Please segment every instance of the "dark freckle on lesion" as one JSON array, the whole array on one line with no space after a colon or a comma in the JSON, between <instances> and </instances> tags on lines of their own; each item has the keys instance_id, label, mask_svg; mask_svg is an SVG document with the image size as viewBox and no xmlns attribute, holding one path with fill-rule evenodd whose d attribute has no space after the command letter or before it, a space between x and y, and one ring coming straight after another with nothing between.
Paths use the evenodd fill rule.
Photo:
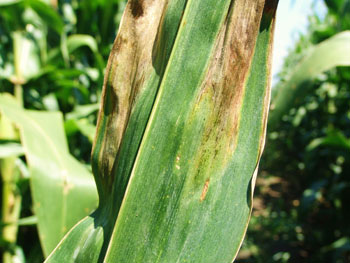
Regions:
<instances>
[{"instance_id":1,"label":"dark freckle on lesion","mask_svg":"<svg viewBox=\"0 0 350 263\"><path fill-rule=\"evenodd\" d=\"M135 18L139 18L139 17L143 16L144 12L143 7L143 1L145 0L132 0L131 3L131 10L132 14Z\"/></svg>"}]
</instances>

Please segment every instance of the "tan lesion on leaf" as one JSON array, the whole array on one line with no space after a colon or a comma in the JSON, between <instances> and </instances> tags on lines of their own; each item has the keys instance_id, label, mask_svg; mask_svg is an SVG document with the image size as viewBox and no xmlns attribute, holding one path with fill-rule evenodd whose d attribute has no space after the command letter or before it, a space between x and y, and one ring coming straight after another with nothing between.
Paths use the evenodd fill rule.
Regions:
<instances>
[{"instance_id":1,"label":"tan lesion on leaf","mask_svg":"<svg viewBox=\"0 0 350 263\"><path fill-rule=\"evenodd\" d=\"M147 1L133 0L128 2L124 13L119 31L112 48L108 62L104 81L102 97L102 103L97 126L98 131L97 136L103 139L97 154L97 159L93 160L93 163L98 166L99 175L98 176L106 187L110 187L114 179L111 175L115 160L134 105L146 82L152 70L152 50L161 18L162 12L167 1L161 0L151 0ZM97 149L96 144L98 140L96 137L94 145L93 152ZM104 122L105 127L101 127Z\"/></svg>"},{"instance_id":2,"label":"tan lesion on leaf","mask_svg":"<svg viewBox=\"0 0 350 263\"><path fill-rule=\"evenodd\" d=\"M213 106L212 117L215 123L208 123L208 130L216 129L219 134L229 137L228 152L233 152L235 145L235 141L238 133L239 121L243 100L245 85L253 55L262 12L264 4L261 0L251 2L242 0L240 1L234 1L230 9L227 17L219 34L215 49L206 78L202 85L201 94L203 94L210 88Z\"/></svg>"},{"instance_id":3,"label":"tan lesion on leaf","mask_svg":"<svg viewBox=\"0 0 350 263\"><path fill-rule=\"evenodd\" d=\"M237 0L232 2L225 20L218 35L207 73L202 84L197 97L197 108L203 107L207 107L207 111L206 120L200 146L195 163L198 168L198 173L210 173L210 169L215 169L215 163L220 162L222 167L224 167L224 163L231 158L237 143L240 118L246 84L253 56L261 18L264 6L264 0L253 1ZM205 170L202 165L206 166ZM197 175L198 178L203 176Z\"/></svg>"},{"instance_id":4,"label":"tan lesion on leaf","mask_svg":"<svg viewBox=\"0 0 350 263\"><path fill-rule=\"evenodd\" d=\"M208 178L205 183L200 197L200 201L202 202L205 198L207 194L209 187L209 185L210 179Z\"/></svg>"}]
</instances>

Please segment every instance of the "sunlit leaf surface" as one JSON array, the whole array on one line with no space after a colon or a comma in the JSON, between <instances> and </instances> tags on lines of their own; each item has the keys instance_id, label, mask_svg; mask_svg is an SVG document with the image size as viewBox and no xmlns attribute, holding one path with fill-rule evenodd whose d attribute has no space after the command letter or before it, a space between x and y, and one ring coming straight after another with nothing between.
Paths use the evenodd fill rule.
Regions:
<instances>
[{"instance_id":1,"label":"sunlit leaf surface","mask_svg":"<svg viewBox=\"0 0 350 263\"><path fill-rule=\"evenodd\" d=\"M119 32L111 52L106 72L102 103L92 157L92 166L100 198L99 208L79 223L66 236L45 262L232 262L243 240L252 208L251 202L257 168L264 144L266 121L270 95L269 88L271 49L274 17L277 1L252 0L220 1L207 0L197 1L174 0L170 1L158 0L154 1L129 1L126 7Z\"/></svg>"},{"instance_id":2,"label":"sunlit leaf surface","mask_svg":"<svg viewBox=\"0 0 350 263\"><path fill-rule=\"evenodd\" d=\"M305 56L294 68L291 75L285 82L281 82L276 88L277 89L276 97L273 99L271 107L272 110L269 119L269 126L274 127L285 113L294 105L297 99L307 94L310 86L309 82L319 74L337 66L350 66L350 31L343 31L311 48Z\"/></svg>"},{"instance_id":3,"label":"sunlit leaf surface","mask_svg":"<svg viewBox=\"0 0 350 263\"><path fill-rule=\"evenodd\" d=\"M97 206L97 197L95 185L92 176L85 167L72 157L69 153L67 144L63 128L63 122L61 113L57 112L44 112L24 110L14 102L14 99L9 95L4 94L0 96L0 112L3 114L19 127L21 134L21 139L26 158L30 168L31 177L30 177L34 208L35 213L37 217L39 234L43 249L47 256L57 244L66 232L80 219L91 212Z\"/></svg>"}]
</instances>

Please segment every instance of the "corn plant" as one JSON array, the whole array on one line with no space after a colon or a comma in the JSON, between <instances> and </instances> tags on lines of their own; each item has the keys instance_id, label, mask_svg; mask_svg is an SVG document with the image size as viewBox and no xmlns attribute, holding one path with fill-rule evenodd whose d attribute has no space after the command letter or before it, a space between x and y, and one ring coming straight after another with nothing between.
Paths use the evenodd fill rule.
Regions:
<instances>
[{"instance_id":1,"label":"corn plant","mask_svg":"<svg viewBox=\"0 0 350 263\"><path fill-rule=\"evenodd\" d=\"M39 235L44 254L47 255L52 251L63 236L77 221L90 212L96 207L97 199L96 189L91 175L85 167L70 155L63 127L62 114L57 112L32 111L23 109L13 97L8 94L0 94L0 119L3 123L7 119L6 128L0 125L0 135L4 135L4 131L11 129L15 130L12 124L19 128L21 135L21 141L23 148L16 152L12 150L11 155L5 156L1 168L9 169L7 164L17 161L16 157L25 153L29 169L30 179L34 210L36 216ZM7 181L9 190L2 194L9 205L2 207L10 209L15 205L8 201L9 197L8 191L12 190L16 198L20 198L20 185L25 178L19 175L13 175L13 173L19 174L18 168L11 171L3 171L1 175L10 177ZM20 201L18 206L12 214L2 213L11 218L6 218L10 225L4 228L4 234L8 233L12 238L6 237L12 241L15 236L19 215ZM15 149L13 143L7 143L8 149ZM15 261L3 259L6 263Z\"/></svg>"},{"instance_id":2,"label":"corn plant","mask_svg":"<svg viewBox=\"0 0 350 263\"><path fill-rule=\"evenodd\" d=\"M271 50L275 10L277 6L276 0L196 1L175 0L171 1L156 0L152 1L130 0L125 9L120 28L109 58L103 90L102 101L92 155L92 167L99 195L99 206L95 212L81 220L62 240L45 262L231 262L236 256L245 234L252 207L252 197L259 160L263 150L270 93L269 89Z\"/></svg>"},{"instance_id":3,"label":"corn plant","mask_svg":"<svg viewBox=\"0 0 350 263\"><path fill-rule=\"evenodd\" d=\"M275 90L275 95L272 101L269 122L269 128L272 129L276 126L283 115L295 104L297 100L306 95L309 90L310 82L318 75L335 67L346 66L350 66L350 31L348 30L337 34L323 41L317 45L311 47L306 51L303 59L297 64L284 82L279 83Z\"/></svg>"}]
</instances>

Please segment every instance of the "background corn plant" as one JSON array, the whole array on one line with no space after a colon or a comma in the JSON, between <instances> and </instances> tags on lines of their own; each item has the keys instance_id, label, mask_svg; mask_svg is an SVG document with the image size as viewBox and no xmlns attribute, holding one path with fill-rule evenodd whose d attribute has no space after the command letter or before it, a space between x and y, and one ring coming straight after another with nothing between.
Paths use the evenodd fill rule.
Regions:
<instances>
[{"instance_id":1,"label":"background corn plant","mask_svg":"<svg viewBox=\"0 0 350 263\"><path fill-rule=\"evenodd\" d=\"M16 261L42 262L40 249L32 223L38 225L43 250L47 256L62 236L82 215L75 209L68 209L64 221L61 212L55 221L41 216L39 210L44 211L49 208L62 207L71 200L76 200L76 206L81 193L64 203L64 189L72 190L82 185L89 186L92 179L85 167L80 166L69 156L63 129L68 137L70 152L83 163L89 163L90 144L94 135L95 114L98 107L99 89L102 85L104 62L111 48L123 5L117 1L76 2L74 1L61 3L40 1L2 1L0 9L1 43L0 47L1 61L1 91L15 93L18 103L7 95L1 97L1 146L0 150L3 198L2 217L3 226L2 245L5 263ZM338 221L337 225L342 226L342 236L337 234L320 236L318 240L299 239L308 223L303 220L305 213L314 213L315 209L322 209L323 200L316 197L307 210L298 207L288 210L288 204L294 207L295 199L285 198L285 204L270 196L275 174L264 177L266 184L258 183L258 197L268 198L270 204L265 209L267 216L256 214L240 259L249 256L255 262L283 262L289 257L292 262L301 262L306 257L310 263L313 257L325 258L329 261L343 260L346 255L346 225ZM297 51L305 55L311 43L317 43L342 30L349 29L345 17L348 1L338 1L337 4L329 2L328 24L316 24L311 42L304 41ZM46 184L58 188L56 197L47 200L48 207L37 209L34 192L33 207L38 216L26 217L32 215L30 191L35 189L33 181L28 189L29 177L35 178L36 172L45 186L38 184L39 193L44 193ZM349 136L346 125L333 124L342 132L325 134L320 127L312 127L319 132L319 138L308 151L329 145L346 145L346 136ZM338 180L334 186L342 186L337 191L327 188L328 178L319 188L317 183L309 189L318 197L321 190L324 198L339 205L347 188L342 173L337 173ZM265 160L264 171L269 171L280 162L270 160L283 160L282 155L275 157L282 149L270 142L274 150L269 152ZM334 100L338 103L346 97L347 92L346 86L335 84L336 89L329 87L329 94L338 94L326 103L322 100L320 105L331 105ZM345 153L345 162L338 163L343 154L335 148L336 163L323 158L322 164L330 164L331 169L345 171L348 160ZM328 83L346 83L346 70L338 69L329 76L341 76L341 78L330 77ZM84 196L92 196L81 200L89 203L91 208L96 204L95 190L84 191ZM284 166L279 166L280 177L283 181L285 168L299 167L299 157L293 157L296 161ZM285 127L277 124L278 137L284 142ZM25 111L21 108L21 104L30 109L41 110L50 110L48 114ZM299 125L295 120L290 128L287 120L286 128L289 132ZM302 251L316 251L320 244L325 244L323 250L308 254ZM295 118L301 120L310 115L300 115L303 111L299 110ZM86 179L76 177L66 180L77 173L86 174ZM272 210L283 205L287 206L282 213ZM278 145L282 145L274 131L271 135ZM315 165L317 161L303 162L306 167ZM305 184L318 181L309 175ZM282 150L290 156L294 156L289 147ZM290 63L286 65L286 70L298 68ZM338 107L337 113L330 113L337 116L345 111ZM289 106L299 105L300 100L297 96L294 103ZM41 128L44 119L48 120L50 124ZM55 151L64 157L55 159ZM16 239L18 225L20 225L19 239ZM41 194L39 198L47 199L48 194ZM292 62L299 61L302 56L298 55ZM341 210L337 209L333 214L340 215ZM52 227L52 222L60 222L56 227ZM294 187L285 192L294 193ZM315 87L307 94L314 94ZM295 218L294 213L299 214L299 220ZM64 117L59 113L54 110L61 110ZM300 138L305 137L301 129ZM291 244L288 248L280 244ZM282 79L288 79L288 72ZM51 168L52 173L44 172ZM337 16L341 16L342 20L337 20ZM261 227L270 231L261 231ZM320 176L320 181L327 177ZM257 205L257 212L262 212ZM290 114L294 117L293 108ZM286 122L285 115L282 123ZM56 201L52 206L52 199ZM312 232L307 236L314 236ZM11 121L15 126L9 125ZM333 65L341 65L337 62Z\"/></svg>"},{"instance_id":2,"label":"background corn plant","mask_svg":"<svg viewBox=\"0 0 350 263\"><path fill-rule=\"evenodd\" d=\"M349 227L348 218L349 179L348 172L350 168L349 149L350 127L349 123L350 71L348 58L350 19L349 15L350 1L323 1L328 10L323 18L315 14L309 18L310 24L307 33L301 36L289 54L279 75L279 80L272 92L271 108L277 108L277 114L270 110L266 148L261 163L261 172L258 177L255 203L255 209L245 243L241 252L241 262L349 262ZM342 57L338 60L333 60L338 54ZM331 43L327 50L322 49ZM327 56L333 53L332 60ZM287 97L283 101L283 92ZM279 114L278 108L284 111ZM283 106L289 105L289 109Z\"/></svg>"},{"instance_id":3,"label":"background corn plant","mask_svg":"<svg viewBox=\"0 0 350 263\"><path fill-rule=\"evenodd\" d=\"M1 36L0 55L0 84L2 92L11 93L15 96L16 100L8 95L1 96L1 149L2 201L2 249L4 262L24 261L33 262L40 262L48 255L67 231L83 216L90 213L97 205L96 190L89 165L91 146L95 131L96 113L99 107L98 100L103 79L104 62L110 51L110 44L114 39L123 6L119 1L102 1L89 3L46 1L0 1L0 26ZM37 224L41 245L38 241L36 229L27 225ZM23 230L17 239L17 231L19 224ZM73 154L81 163L73 159L69 152ZM66 136L70 139L68 146ZM31 111L23 110L23 106ZM21 238L23 232L25 239Z\"/></svg>"}]
</instances>

